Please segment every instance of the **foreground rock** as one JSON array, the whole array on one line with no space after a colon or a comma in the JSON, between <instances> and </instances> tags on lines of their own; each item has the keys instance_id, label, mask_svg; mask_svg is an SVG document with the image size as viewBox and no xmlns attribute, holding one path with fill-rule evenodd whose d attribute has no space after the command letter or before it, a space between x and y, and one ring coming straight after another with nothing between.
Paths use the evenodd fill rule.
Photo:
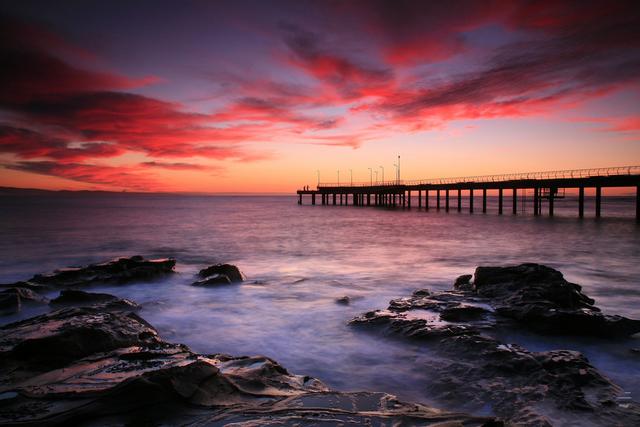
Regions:
<instances>
[{"instance_id":1,"label":"foreground rock","mask_svg":"<svg viewBox=\"0 0 640 427\"><path fill-rule=\"evenodd\" d=\"M7 314L19 312L24 305L41 304L47 304L47 299L39 295L35 292L27 288L19 287L11 287L0 292L0 314Z\"/></svg>"},{"instance_id":2,"label":"foreground rock","mask_svg":"<svg viewBox=\"0 0 640 427\"><path fill-rule=\"evenodd\" d=\"M581 318L585 330L578 330L581 335L592 333L599 336L603 334L623 335L635 332L636 321L615 316L605 316L593 305L593 301L582 293L579 286L566 282L556 270L533 264L525 264L517 267L497 268L478 267L473 282L469 276L458 278L454 286L457 290L444 292L416 291L411 297L393 300L387 309L369 312L353 319L352 324L384 328L389 332L431 343L442 359L438 368L424 367L433 370L433 383L429 384L429 390L444 401L479 408L489 403L496 414L513 423L531 425L572 424L579 425L640 425L640 407L634 402L627 405L618 404L624 391L597 371L581 353L563 350L532 352L516 345L506 344L495 338L495 332L504 327L524 326L554 333L569 333L577 329ZM575 322L570 326L560 324L563 318ZM543 326L528 324L539 320Z\"/></svg>"},{"instance_id":3,"label":"foreground rock","mask_svg":"<svg viewBox=\"0 0 640 427\"><path fill-rule=\"evenodd\" d=\"M216 264L201 270L197 275L202 278L192 284L196 286L211 286L224 285L244 281L244 276L235 265L227 264Z\"/></svg>"},{"instance_id":4,"label":"foreground rock","mask_svg":"<svg viewBox=\"0 0 640 427\"><path fill-rule=\"evenodd\" d=\"M615 315L605 315L594 305L594 301L582 292L580 286L566 281L561 272L545 266L536 264L523 264L515 267L478 267L475 271L472 290L479 296L489 298L497 313L516 320L530 328L547 333L581 335L593 335L606 337L631 335L640 332L640 320L634 320Z\"/></svg>"},{"instance_id":5,"label":"foreground rock","mask_svg":"<svg viewBox=\"0 0 640 427\"><path fill-rule=\"evenodd\" d=\"M48 274L37 274L26 282L18 282L13 286L38 289L44 287L76 287L89 285L95 283L125 283L142 280L147 280L172 273L176 263L175 259L163 259L147 260L140 256L134 256L127 258L120 258L110 261L91 265L84 267L73 267L56 270Z\"/></svg>"},{"instance_id":6,"label":"foreground rock","mask_svg":"<svg viewBox=\"0 0 640 427\"><path fill-rule=\"evenodd\" d=\"M164 342L152 326L134 313L108 312L100 305L62 309L0 328L0 424L39 425L115 425L164 424L225 425L236 423L244 425L303 425L334 424L451 425L480 426L501 425L490 418L475 417L439 411L425 406L403 403L384 393L341 393L330 390L315 378L291 374L276 362L266 357L234 357L226 355L202 355L191 352L186 346Z\"/></svg>"}]
</instances>

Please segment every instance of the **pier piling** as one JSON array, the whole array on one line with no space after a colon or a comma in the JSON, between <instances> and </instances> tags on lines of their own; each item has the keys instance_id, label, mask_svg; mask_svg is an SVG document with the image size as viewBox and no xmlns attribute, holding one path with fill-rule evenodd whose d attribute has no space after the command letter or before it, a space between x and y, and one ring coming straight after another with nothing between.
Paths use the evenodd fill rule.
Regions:
<instances>
[{"instance_id":1,"label":"pier piling","mask_svg":"<svg viewBox=\"0 0 640 427\"><path fill-rule=\"evenodd\" d=\"M483 189L482 198L483 196L482 207L482 212L485 213L487 212L487 188Z\"/></svg>"}]
</instances>

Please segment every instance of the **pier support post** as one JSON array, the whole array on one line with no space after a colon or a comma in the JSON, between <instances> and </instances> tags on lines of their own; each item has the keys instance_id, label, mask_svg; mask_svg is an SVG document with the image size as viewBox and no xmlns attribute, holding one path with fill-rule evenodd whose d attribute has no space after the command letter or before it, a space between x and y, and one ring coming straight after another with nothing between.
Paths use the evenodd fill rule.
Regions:
<instances>
[{"instance_id":1,"label":"pier support post","mask_svg":"<svg viewBox=\"0 0 640 427\"><path fill-rule=\"evenodd\" d=\"M299 198L298 203L300 205L302 205L302 194L299 194Z\"/></svg>"},{"instance_id":2,"label":"pier support post","mask_svg":"<svg viewBox=\"0 0 640 427\"><path fill-rule=\"evenodd\" d=\"M557 191L557 189L555 188L550 188L549 191L549 215L551 218L554 214L554 204L555 194Z\"/></svg>"},{"instance_id":3,"label":"pier support post","mask_svg":"<svg viewBox=\"0 0 640 427\"><path fill-rule=\"evenodd\" d=\"M418 209L421 209L422 205L422 192L420 189L418 192Z\"/></svg>"},{"instance_id":4,"label":"pier support post","mask_svg":"<svg viewBox=\"0 0 640 427\"><path fill-rule=\"evenodd\" d=\"M440 189L436 190L436 206L437 210L440 210Z\"/></svg>"},{"instance_id":5,"label":"pier support post","mask_svg":"<svg viewBox=\"0 0 640 427\"><path fill-rule=\"evenodd\" d=\"M533 201L533 206L534 216L538 216L539 212L538 208L539 202L539 188L535 187L533 188L534 192Z\"/></svg>"},{"instance_id":6,"label":"pier support post","mask_svg":"<svg viewBox=\"0 0 640 427\"><path fill-rule=\"evenodd\" d=\"M472 188L470 188L469 208L469 212L472 213L474 212L474 189Z\"/></svg>"},{"instance_id":7,"label":"pier support post","mask_svg":"<svg viewBox=\"0 0 640 427\"><path fill-rule=\"evenodd\" d=\"M411 192L409 189L407 196L407 205L408 209L411 209Z\"/></svg>"},{"instance_id":8,"label":"pier support post","mask_svg":"<svg viewBox=\"0 0 640 427\"><path fill-rule=\"evenodd\" d=\"M343 195L341 192L340 197L340 205L343 205Z\"/></svg>"},{"instance_id":9,"label":"pier support post","mask_svg":"<svg viewBox=\"0 0 640 427\"><path fill-rule=\"evenodd\" d=\"M312 205L315 205L316 203L316 194L314 193L312 193Z\"/></svg>"},{"instance_id":10,"label":"pier support post","mask_svg":"<svg viewBox=\"0 0 640 427\"><path fill-rule=\"evenodd\" d=\"M639 222L640 222L640 185L637 185L636 190L636 221Z\"/></svg>"},{"instance_id":11,"label":"pier support post","mask_svg":"<svg viewBox=\"0 0 640 427\"><path fill-rule=\"evenodd\" d=\"M485 187L483 190L483 196L482 208L482 212L485 213L487 212L487 190Z\"/></svg>"},{"instance_id":12,"label":"pier support post","mask_svg":"<svg viewBox=\"0 0 640 427\"><path fill-rule=\"evenodd\" d=\"M584 187L579 187L579 218L583 218L584 216Z\"/></svg>"},{"instance_id":13,"label":"pier support post","mask_svg":"<svg viewBox=\"0 0 640 427\"><path fill-rule=\"evenodd\" d=\"M428 211L429 209L429 190L425 190L425 211Z\"/></svg>"},{"instance_id":14,"label":"pier support post","mask_svg":"<svg viewBox=\"0 0 640 427\"><path fill-rule=\"evenodd\" d=\"M601 216L601 187L597 185L596 189L596 193L595 210L595 214L596 218L602 217Z\"/></svg>"},{"instance_id":15,"label":"pier support post","mask_svg":"<svg viewBox=\"0 0 640 427\"><path fill-rule=\"evenodd\" d=\"M333 193L333 204L335 207L336 203L336 195L337 194Z\"/></svg>"},{"instance_id":16,"label":"pier support post","mask_svg":"<svg viewBox=\"0 0 640 427\"><path fill-rule=\"evenodd\" d=\"M499 188L498 193L498 214L501 215L503 214L503 189L501 188Z\"/></svg>"},{"instance_id":17,"label":"pier support post","mask_svg":"<svg viewBox=\"0 0 640 427\"><path fill-rule=\"evenodd\" d=\"M449 191L447 188L445 191L445 211L448 212L449 212L450 202Z\"/></svg>"},{"instance_id":18,"label":"pier support post","mask_svg":"<svg viewBox=\"0 0 640 427\"><path fill-rule=\"evenodd\" d=\"M514 188L512 194L512 211L513 215L516 215L517 213L517 190L518 189Z\"/></svg>"},{"instance_id":19,"label":"pier support post","mask_svg":"<svg viewBox=\"0 0 640 427\"><path fill-rule=\"evenodd\" d=\"M457 211L460 212L461 212L462 205L461 204L462 197L461 196L461 189L458 189L457 198Z\"/></svg>"},{"instance_id":20,"label":"pier support post","mask_svg":"<svg viewBox=\"0 0 640 427\"><path fill-rule=\"evenodd\" d=\"M367 206L370 206L371 204L371 194L369 193L367 193Z\"/></svg>"}]
</instances>

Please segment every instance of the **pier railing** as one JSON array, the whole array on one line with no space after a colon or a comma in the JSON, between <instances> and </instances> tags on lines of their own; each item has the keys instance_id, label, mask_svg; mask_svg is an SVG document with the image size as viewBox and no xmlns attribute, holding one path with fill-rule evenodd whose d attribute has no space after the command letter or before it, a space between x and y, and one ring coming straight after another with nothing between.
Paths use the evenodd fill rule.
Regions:
<instances>
[{"instance_id":1,"label":"pier railing","mask_svg":"<svg viewBox=\"0 0 640 427\"><path fill-rule=\"evenodd\" d=\"M318 189L329 187L359 187L382 186L414 185L433 184L451 184L476 182L480 183L493 182L501 182L521 180L534 180L582 178L629 175L640 175L640 166L624 166L620 167L597 168L535 172L531 172L460 177L437 178L417 180L369 181L364 182L344 183L331 182L318 184Z\"/></svg>"}]
</instances>

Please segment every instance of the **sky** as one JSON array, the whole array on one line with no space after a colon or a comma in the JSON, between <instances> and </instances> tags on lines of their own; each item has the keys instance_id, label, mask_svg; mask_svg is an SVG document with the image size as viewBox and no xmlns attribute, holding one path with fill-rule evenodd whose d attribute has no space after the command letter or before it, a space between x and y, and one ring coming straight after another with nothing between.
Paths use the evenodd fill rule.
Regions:
<instances>
[{"instance_id":1,"label":"sky","mask_svg":"<svg viewBox=\"0 0 640 427\"><path fill-rule=\"evenodd\" d=\"M285 193L317 182L362 181L393 179L398 154L401 158L401 179L410 179L617 166L640 165L640 1L615 1L347 1L38 1L0 2L0 186L52 189L86 189L132 191Z\"/></svg>"}]
</instances>

